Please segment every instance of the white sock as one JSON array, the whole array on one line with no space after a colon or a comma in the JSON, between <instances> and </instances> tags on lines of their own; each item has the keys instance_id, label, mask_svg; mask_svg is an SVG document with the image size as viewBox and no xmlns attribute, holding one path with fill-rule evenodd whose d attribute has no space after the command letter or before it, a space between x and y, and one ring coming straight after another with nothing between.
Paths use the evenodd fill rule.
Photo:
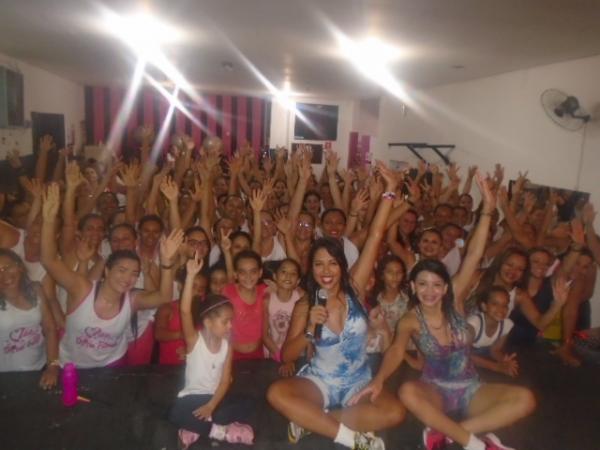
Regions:
<instances>
[{"instance_id":1,"label":"white sock","mask_svg":"<svg viewBox=\"0 0 600 450\"><path fill-rule=\"evenodd\" d=\"M209 438L217 440L222 441L225 439L226 433L226 426L224 425L220 425L213 423L209 434Z\"/></svg>"},{"instance_id":2,"label":"white sock","mask_svg":"<svg viewBox=\"0 0 600 450\"><path fill-rule=\"evenodd\" d=\"M348 428L344 424L340 423L337 434L334 440L334 442L342 445L349 448L354 448L354 438L356 432Z\"/></svg>"},{"instance_id":3,"label":"white sock","mask_svg":"<svg viewBox=\"0 0 600 450\"><path fill-rule=\"evenodd\" d=\"M469 438L469 440L467 444L464 448L466 450L485 450L487 445L473 434L471 434Z\"/></svg>"}]
</instances>

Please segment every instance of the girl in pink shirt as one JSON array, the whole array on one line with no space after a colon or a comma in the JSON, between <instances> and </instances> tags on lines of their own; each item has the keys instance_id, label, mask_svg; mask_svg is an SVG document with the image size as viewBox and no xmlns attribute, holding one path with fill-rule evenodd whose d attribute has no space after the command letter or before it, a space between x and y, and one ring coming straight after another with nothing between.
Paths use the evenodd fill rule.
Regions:
<instances>
[{"instance_id":1,"label":"girl in pink shirt","mask_svg":"<svg viewBox=\"0 0 600 450\"><path fill-rule=\"evenodd\" d=\"M255 251L245 250L237 254L234 261L234 267L235 283L227 284L221 293L230 300L234 307L234 314L232 332L232 343L234 351L234 360L247 359L264 359L262 344L263 320L263 310L266 285L259 283L262 276L262 263L261 258Z\"/></svg>"}]
</instances>

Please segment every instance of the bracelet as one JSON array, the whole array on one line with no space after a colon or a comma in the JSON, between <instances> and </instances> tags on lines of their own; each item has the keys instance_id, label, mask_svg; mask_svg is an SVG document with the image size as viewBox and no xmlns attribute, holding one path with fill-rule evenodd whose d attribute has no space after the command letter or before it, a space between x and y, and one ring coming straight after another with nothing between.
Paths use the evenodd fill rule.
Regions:
<instances>
[{"instance_id":1,"label":"bracelet","mask_svg":"<svg viewBox=\"0 0 600 450\"><path fill-rule=\"evenodd\" d=\"M166 265L161 263L160 265L161 269L167 270L172 269L175 265L174 261L173 263L169 264L171 265Z\"/></svg>"},{"instance_id":2,"label":"bracelet","mask_svg":"<svg viewBox=\"0 0 600 450\"><path fill-rule=\"evenodd\" d=\"M349 217L358 217L358 213L351 213L350 212Z\"/></svg>"},{"instance_id":3,"label":"bracelet","mask_svg":"<svg viewBox=\"0 0 600 450\"><path fill-rule=\"evenodd\" d=\"M397 195L394 191L387 191L382 194L382 198L384 199L388 199L392 200L396 199Z\"/></svg>"},{"instance_id":4,"label":"bracelet","mask_svg":"<svg viewBox=\"0 0 600 450\"><path fill-rule=\"evenodd\" d=\"M47 363L47 367L60 367L60 361L59 359L55 359L51 361L48 361Z\"/></svg>"},{"instance_id":5,"label":"bracelet","mask_svg":"<svg viewBox=\"0 0 600 450\"><path fill-rule=\"evenodd\" d=\"M491 218L492 214L491 212L482 212L481 211L480 216L490 216Z\"/></svg>"}]
</instances>

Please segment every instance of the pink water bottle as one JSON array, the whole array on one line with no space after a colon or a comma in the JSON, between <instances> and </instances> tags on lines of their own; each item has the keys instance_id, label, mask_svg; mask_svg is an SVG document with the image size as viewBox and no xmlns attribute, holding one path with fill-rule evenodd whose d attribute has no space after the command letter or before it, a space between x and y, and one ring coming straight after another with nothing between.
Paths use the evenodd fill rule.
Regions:
<instances>
[{"instance_id":1,"label":"pink water bottle","mask_svg":"<svg viewBox=\"0 0 600 450\"><path fill-rule=\"evenodd\" d=\"M77 393L78 377L75 365L72 363L66 363L63 369L62 376L62 387L63 385L62 400L64 405L69 407L74 406L77 402Z\"/></svg>"}]
</instances>

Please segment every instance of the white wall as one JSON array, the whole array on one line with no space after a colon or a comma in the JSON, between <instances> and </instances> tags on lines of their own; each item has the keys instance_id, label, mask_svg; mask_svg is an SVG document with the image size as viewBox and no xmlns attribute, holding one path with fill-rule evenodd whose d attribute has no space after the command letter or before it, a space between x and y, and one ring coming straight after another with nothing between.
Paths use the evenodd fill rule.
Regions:
<instances>
[{"instance_id":1,"label":"white wall","mask_svg":"<svg viewBox=\"0 0 600 450\"><path fill-rule=\"evenodd\" d=\"M347 165L347 160L349 140L349 134L353 129L355 103L350 100L338 100L314 98L303 98L296 99L296 102L334 105L338 105L338 119L337 140L332 142L332 149L338 152L340 159L340 168L345 168ZM294 112L274 100L273 100L271 112L270 143L271 147L282 146L289 148L294 140ZM319 175L324 165L316 166L317 175ZM322 144L324 142L301 141L307 144L316 143Z\"/></svg>"},{"instance_id":2,"label":"white wall","mask_svg":"<svg viewBox=\"0 0 600 450\"><path fill-rule=\"evenodd\" d=\"M591 200L600 208L600 186L598 174L600 170L600 121L589 123L582 143L583 131L570 132L560 128L547 117L541 106L540 95L546 88L556 88L579 98L582 106L591 112L600 104L600 56L593 57L519 71L473 81L443 86L414 93L418 107L408 108L404 115L401 102L388 96L382 99L379 118L378 144L374 153L383 159L409 159L407 150L388 150L387 142L408 141L456 144L450 158L461 166L463 175L467 166L475 164L488 172L497 161L506 167L506 177L514 179L519 171L528 170L530 179L536 183L572 189L576 187L580 152L582 145L584 154L579 189L592 194ZM600 325L600 286L598 282L592 308L593 322ZM429 160L438 162L439 158L430 153ZM415 111L422 108L421 116Z\"/></svg>"},{"instance_id":3,"label":"white wall","mask_svg":"<svg viewBox=\"0 0 600 450\"><path fill-rule=\"evenodd\" d=\"M32 112L65 114L65 136L67 136L73 126L78 134L80 129L79 123L84 120L85 113L84 104L84 90L83 86L60 77L44 70L4 55L0 54L0 65L4 66L22 73L24 80L24 104L25 120L30 121ZM31 128L23 128L21 129L0 129L0 158L4 158L8 149L19 148L24 155L32 152Z\"/></svg>"}]
</instances>

